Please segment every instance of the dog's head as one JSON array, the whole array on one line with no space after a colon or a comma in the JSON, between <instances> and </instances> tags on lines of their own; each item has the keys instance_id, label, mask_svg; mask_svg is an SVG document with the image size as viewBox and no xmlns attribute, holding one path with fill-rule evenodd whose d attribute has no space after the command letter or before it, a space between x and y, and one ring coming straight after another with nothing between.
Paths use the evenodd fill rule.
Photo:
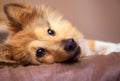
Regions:
<instances>
[{"instance_id":1,"label":"dog's head","mask_svg":"<svg viewBox=\"0 0 120 81\"><path fill-rule=\"evenodd\" d=\"M9 22L8 26L10 31L10 35L8 40L8 44L11 48L11 55L13 60L16 60L22 62L20 63L31 64L50 63L61 62L66 61L70 59L77 59L80 53L80 49L79 44L83 37L73 25L72 25L66 20L58 13L54 10L43 6L39 7L34 6L34 7L26 5L12 4L6 4L4 8L5 14L6 14L9 21Z\"/></svg>"}]
</instances>

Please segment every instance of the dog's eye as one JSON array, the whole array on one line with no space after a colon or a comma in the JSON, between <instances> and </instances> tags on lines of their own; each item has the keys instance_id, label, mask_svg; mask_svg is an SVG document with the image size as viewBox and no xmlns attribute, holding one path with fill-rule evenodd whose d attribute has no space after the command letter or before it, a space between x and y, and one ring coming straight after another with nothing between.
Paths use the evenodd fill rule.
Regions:
<instances>
[{"instance_id":1,"label":"dog's eye","mask_svg":"<svg viewBox=\"0 0 120 81\"><path fill-rule=\"evenodd\" d=\"M46 50L43 48L39 48L36 52L36 56L39 57L41 57L45 55Z\"/></svg>"},{"instance_id":2,"label":"dog's eye","mask_svg":"<svg viewBox=\"0 0 120 81\"><path fill-rule=\"evenodd\" d=\"M48 29L48 34L54 36L55 36L55 31L50 29Z\"/></svg>"}]
</instances>

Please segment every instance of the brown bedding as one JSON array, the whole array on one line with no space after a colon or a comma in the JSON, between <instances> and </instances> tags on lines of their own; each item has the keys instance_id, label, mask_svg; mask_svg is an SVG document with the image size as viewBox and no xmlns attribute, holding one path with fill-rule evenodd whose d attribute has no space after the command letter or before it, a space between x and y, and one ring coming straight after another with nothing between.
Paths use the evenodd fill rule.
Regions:
<instances>
[{"instance_id":1,"label":"brown bedding","mask_svg":"<svg viewBox=\"0 0 120 81\"><path fill-rule=\"evenodd\" d=\"M49 65L43 64L39 66L31 66L23 67L25 66L11 67L7 67L7 66L1 69L0 70L0 81L120 81L120 53L113 53L107 56L96 56L80 58L82 59L77 63L58 63Z\"/></svg>"}]
</instances>

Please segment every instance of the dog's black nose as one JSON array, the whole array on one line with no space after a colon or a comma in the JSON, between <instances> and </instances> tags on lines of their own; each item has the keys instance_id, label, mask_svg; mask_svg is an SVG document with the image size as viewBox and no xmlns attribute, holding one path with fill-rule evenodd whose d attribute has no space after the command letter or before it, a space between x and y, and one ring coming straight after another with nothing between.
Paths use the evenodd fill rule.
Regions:
<instances>
[{"instance_id":1,"label":"dog's black nose","mask_svg":"<svg viewBox=\"0 0 120 81\"><path fill-rule=\"evenodd\" d=\"M75 50L75 49L77 45L75 41L73 40L75 39L69 39L65 40L65 43L64 50L68 51L72 51Z\"/></svg>"}]
</instances>

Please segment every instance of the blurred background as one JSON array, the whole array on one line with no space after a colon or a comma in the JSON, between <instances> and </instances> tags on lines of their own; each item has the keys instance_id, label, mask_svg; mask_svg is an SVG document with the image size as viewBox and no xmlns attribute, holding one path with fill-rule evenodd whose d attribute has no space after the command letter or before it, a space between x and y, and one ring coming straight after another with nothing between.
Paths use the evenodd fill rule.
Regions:
<instances>
[{"instance_id":1,"label":"blurred background","mask_svg":"<svg viewBox=\"0 0 120 81\"><path fill-rule=\"evenodd\" d=\"M83 33L85 37L91 39L95 39L100 40L113 42L120 43L120 0L0 0L0 23L2 23L4 19L5 16L2 9L3 9L3 5L7 3L16 2L25 2L33 4L35 4L35 3L39 5L44 4L51 7L56 9L61 13L62 13L65 18L67 19ZM8 34L4 34L4 35L0 33L0 39L2 39ZM1 29L0 27L0 31L3 31L2 27Z\"/></svg>"}]
</instances>

